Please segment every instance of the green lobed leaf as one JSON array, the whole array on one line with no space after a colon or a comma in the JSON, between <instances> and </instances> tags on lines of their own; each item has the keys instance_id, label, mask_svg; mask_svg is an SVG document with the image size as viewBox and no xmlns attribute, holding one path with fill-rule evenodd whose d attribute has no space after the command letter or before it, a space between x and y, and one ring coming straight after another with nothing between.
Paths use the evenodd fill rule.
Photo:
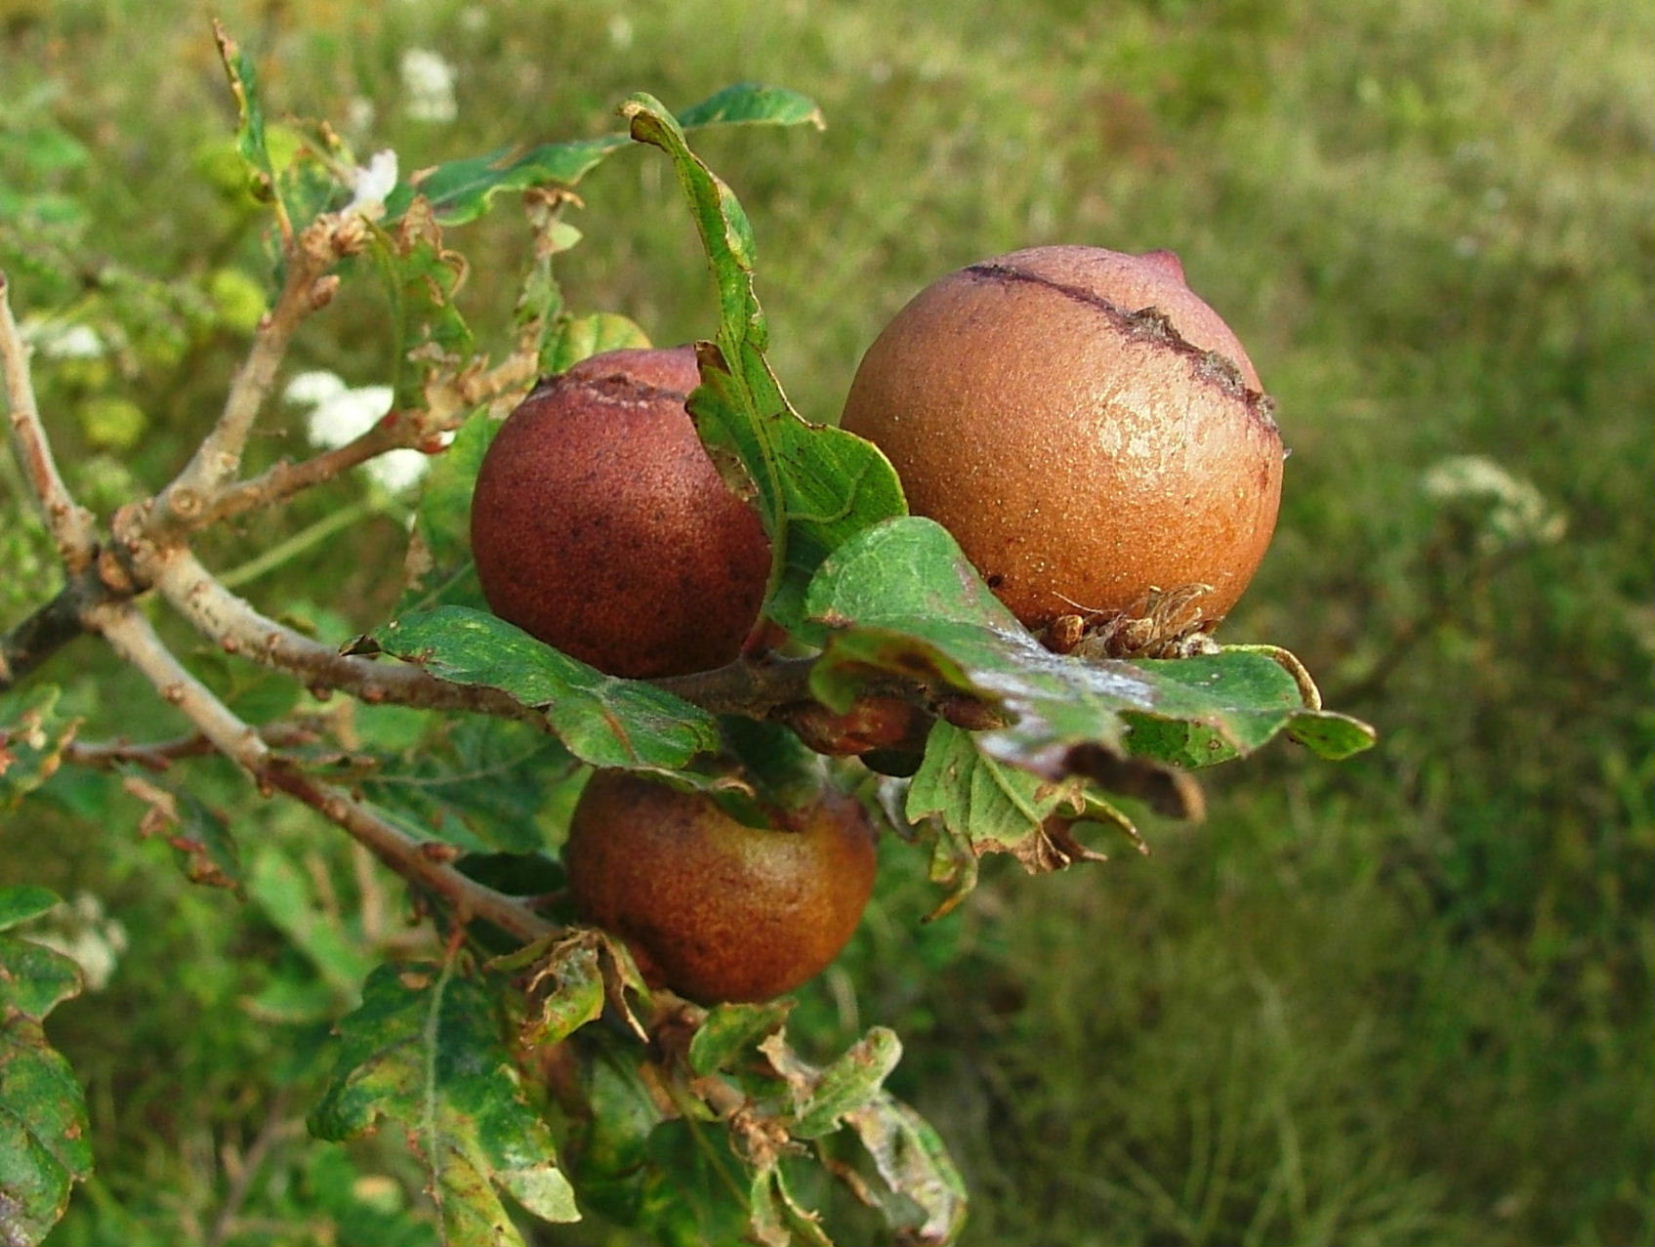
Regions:
<instances>
[{"instance_id":1,"label":"green lobed leaf","mask_svg":"<svg viewBox=\"0 0 1655 1247\"><path fill-rule=\"evenodd\" d=\"M791 999L763 1003L736 1003L719 1005L708 1012L690 1043L688 1057L690 1068L698 1075L704 1076L730 1067L753 1050L759 1042L780 1030L793 1006Z\"/></svg>"},{"instance_id":2,"label":"green lobed leaf","mask_svg":"<svg viewBox=\"0 0 1655 1247\"><path fill-rule=\"evenodd\" d=\"M376 228L369 233L369 247L387 286L396 363L392 379L394 409L425 407L424 385L432 376L453 376L476 355L475 339L454 298L467 270L464 259L444 246L440 227L423 204L416 204L393 228Z\"/></svg>"},{"instance_id":3,"label":"green lobed leaf","mask_svg":"<svg viewBox=\"0 0 1655 1247\"><path fill-rule=\"evenodd\" d=\"M808 124L819 130L825 128L825 121L820 109L810 97L791 89L752 83L742 83L724 88L702 101L680 111L677 116L678 123L685 131L717 124L770 124L786 126Z\"/></svg>"},{"instance_id":4,"label":"green lobed leaf","mask_svg":"<svg viewBox=\"0 0 1655 1247\"><path fill-rule=\"evenodd\" d=\"M846 1114L870 1102L901 1057L901 1042L892 1030L876 1026L826 1067L819 1067L798 1057L785 1033L779 1031L766 1037L758 1047L784 1084L792 1107L790 1130L797 1138L817 1139L837 1129Z\"/></svg>"},{"instance_id":5,"label":"green lobed leaf","mask_svg":"<svg viewBox=\"0 0 1655 1247\"><path fill-rule=\"evenodd\" d=\"M646 1048L603 1027L583 1030L571 1044L589 1111L580 1122L570 1148L570 1165L584 1203L617 1223L635 1230L639 1239L674 1244L735 1243L743 1240L745 1201L729 1199L729 1174L739 1160L710 1125L714 1114L706 1109L692 1120L672 1120L681 1110L694 1113L700 1102L688 1097L673 1105Z\"/></svg>"},{"instance_id":6,"label":"green lobed leaf","mask_svg":"<svg viewBox=\"0 0 1655 1247\"><path fill-rule=\"evenodd\" d=\"M789 1003L723 1005L706 1012L690 1041L686 1066L599 1026L582 1029L564 1049L579 1072L588 1110L580 1116L569 1154L583 1200L605 1215L659 1241L689 1243L751 1241L779 1244L828 1244L820 1219L790 1189L788 1158L808 1154L808 1145L848 1125L870 1145L883 1188L843 1166L835 1170L862 1198L876 1200L900 1241L943 1243L948 1237L917 1237L914 1231L958 1228L964 1196L942 1143L918 1115L892 1099L882 1085L900 1055L900 1043L891 1031L878 1027L824 1068L805 1061L793 1050L783 1029ZM727 1101L733 1093L743 1096L744 1109L731 1114Z\"/></svg>"},{"instance_id":7,"label":"green lobed leaf","mask_svg":"<svg viewBox=\"0 0 1655 1247\"><path fill-rule=\"evenodd\" d=\"M900 1041L895 1032L883 1027L874 1027L860 1040L821 1071L809 1096L798 1108L792 1132L798 1138L817 1139L837 1129L847 1115L869 1104L882 1088L884 1081L899 1062L902 1050Z\"/></svg>"},{"instance_id":8,"label":"green lobed leaf","mask_svg":"<svg viewBox=\"0 0 1655 1247\"><path fill-rule=\"evenodd\" d=\"M773 543L773 564L767 610L782 625L794 630L804 625L803 597L811 576L828 554L861 529L906 510L895 471L873 445L840 429L806 423L793 411L766 359L768 327L753 287L755 248L750 222L732 191L689 149L683 127L655 98L640 93L622 106L634 139L660 148L671 157L709 260L718 293L720 323L716 342L697 346L702 382L688 402L702 439L721 466L737 465L741 493L751 493Z\"/></svg>"},{"instance_id":9,"label":"green lobed leaf","mask_svg":"<svg viewBox=\"0 0 1655 1247\"><path fill-rule=\"evenodd\" d=\"M595 951L583 951L582 955L568 960L556 968L558 980L556 989L545 997L531 1025L525 1029L525 1039L538 1045L557 1043L585 1024L601 1016L605 1002L604 984Z\"/></svg>"},{"instance_id":10,"label":"green lobed leaf","mask_svg":"<svg viewBox=\"0 0 1655 1247\"><path fill-rule=\"evenodd\" d=\"M885 522L851 540L825 563L812 583L806 603L809 616L829 631L823 655L812 672L813 693L832 708L846 708L869 679L894 674L962 692L1004 712L1011 721L979 732L977 744L985 756L1054 780L1085 771L1088 752L1127 753L1185 766L1205 765L1254 751L1282 730L1301 731L1313 748L1319 739L1307 725L1337 717L1306 707L1296 679L1266 654L1234 650L1195 659L1144 661L1091 660L1051 654L993 598L948 532L930 520L910 516ZM1341 728L1335 740L1348 746L1350 734Z\"/></svg>"},{"instance_id":11,"label":"green lobed leaf","mask_svg":"<svg viewBox=\"0 0 1655 1247\"><path fill-rule=\"evenodd\" d=\"M434 675L459 683L484 685L502 690L526 706L542 709L551 728L573 755L594 766L662 772L676 776L694 757L719 749L718 721L705 711L647 683L609 676L548 646L493 615L456 606L446 606L397 619L376 630L372 639L386 652L423 666Z\"/></svg>"},{"instance_id":12,"label":"green lobed leaf","mask_svg":"<svg viewBox=\"0 0 1655 1247\"><path fill-rule=\"evenodd\" d=\"M309 1120L312 1134L335 1141L358 1137L387 1119L406 1130L426 1166L447 1243L457 1247L513 1247L523 1242L497 1192L505 1190L534 1215L553 1221L579 1220L572 1189L557 1162L552 1137L544 1121L524 1101L517 1073L500 1038L493 1002L480 982L455 974L453 966L424 963L376 968L364 985L362 1006L341 1021L337 1040L338 1060L333 1081Z\"/></svg>"},{"instance_id":13,"label":"green lobed leaf","mask_svg":"<svg viewBox=\"0 0 1655 1247\"><path fill-rule=\"evenodd\" d=\"M519 1029L519 1045L538 1048L557 1044L603 1013L606 1005L614 1005L615 1013L639 1035L643 1032L627 998L627 990L642 992L647 989L623 943L596 928L575 928L567 933L558 933L493 961L490 968L507 972L527 966L534 967L528 990L530 1006Z\"/></svg>"},{"instance_id":14,"label":"green lobed leaf","mask_svg":"<svg viewBox=\"0 0 1655 1247\"><path fill-rule=\"evenodd\" d=\"M0 1020L22 1020L40 1022L61 1003L80 994L82 987L82 974L76 962L55 950L25 938L0 936Z\"/></svg>"},{"instance_id":15,"label":"green lobed leaf","mask_svg":"<svg viewBox=\"0 0 1655 1247\"><path fill-rule=\"evenodd\" d=\"M882 1091L869 1104L848 1114L846 1119L869 1153L885 1186L879 1203L888 1223L901 1235L901 1241L944 1247L955 1242L967 1216L968 1198L965 1183L936 1130L912 1108Z\"/></svg>"},{"instance_id":16,"label":"green lobed leaf","mask_svg":"<svg viewBox=\"0 0 1655 1247\"><path fill-rule=\"evenodd\" d=\"M954 836L970 846L973 853L1004 852L1014 854L1032 870L1048 869L1056 863L1046 821L1054 815L1078 816L1086 809L1078 781L1052 782L983 754L979 736L939 721L928 738L923 762L910 782L904 812L915 824L929 817L939 817Z\"/></svg>"},{"instance_id":17,"label":"green lobed leaf","mask_svg":"<svg viewBox=\"0 0 1655 1247\"><path fill-rule=\"evenodd\" d=\"M566 318L559 325L557 334L549 340L541 357L542 372L547 375L560 374L590 356L613 350L647 348L652 344L643 329L626 317L615 313L601 312Z\"/></svg>"},{"instance_id":18,"label":"green lobed leaf","mask_svg":"<svg viewBox=\"0 0 1655 1247\"><path fill-rule=\"evenodd\" d=\"M235 151L252 176L254 197L273 203L284 234L301 229L346 192L332 168L349 166L354 162L342 139L332 129L319 126L317 136L307 136L288 125L268 124L255 65L220 23L215 21L214 30L220 56L238 111Z\"/></svg>"},{"instance_id":19,"label":"green lobed leaf","mask_svg":"<svg viewBox=\"0 0 1655 1247\"><path fill-rule=\"evenodd\" d=\"M547 186L573 187L607 157L630 144L630 137L623 134L610 134L594 138L541 144L526 151L507 146L482 156L446 162L397 184L386 201L387 216L394 221L408 210L416 194L426 197L441 224L448 226L465 224L485 214L497 194ZM726 124L823 125L820 111L809 98L792 90L755 84L731 85L684 111L680 119L687 128Z\"/></svg>"},{"instance_id":20,"label":"green lobed leaf","mask_svg":"<svg viewBox=\"0 0 1655 1247\"><path fill-rule=\"evenodd\" d=\"M0 888L0 931L4 931L48 912L61 902L61 898L48 888L30 885L8 885Z\"/></svg>"},{"instance_id":21,"label":"green lobed leaf","mask_svg":"<svg viewBox=\"0 0 1655 1247\"><path fill-rule=\"evenodd\" d=\"M48 1043L41 1023L52 1008L81 991L80 969L69 958L26 939L0 935L0 1241L28 1246L40 1242L64 1214L74 1183L91 1176L90 1125L84 1095L67 1061ZM9 888L0 891L0 906L17 920L40 903L43 889Z\"/></svg>"},{"instance_id":22,"label":"green lobed leaf","mask_svg":"<svg viewBox=\"0 0 1655 1247\"><path fill-rule=\"evenodd\" d=\"M562 219L563 210L573 201L572 193L532 196L525 200L525 210L531 236L530 260L523 270L513 317L518 351L531 354L540 365L541 375L546 373L544 362L568 317L565 298L555 272L556 256L578 244L581 238L580 230Z\"/></svg>"},{"instance_id":23,"label":"green lobed leaf","mask_svg":"<svg viewBox=\"0 0 1655 1247\"><path fill-rule=\"evenodd\" d=\"M582 1150L582 1162L597 1171L618 1176L643 1164L649 1136L667 1117L643 1072L649 1055L641 1046L611 1034L597 1036L585 1050L582 1072L591 1111L590 1131Z\"/></svg>"},{"instance_id":24,"label":"green lobed leaf","mask_svg":"<svg viewBox=\"0 0 1655 1247\"><path fill-rule=\"evenodd\" d=\"M61 715L56 708L62 692L57 685L41 684L20 692L0 697L0 811L14 808L29 794L46 782L60 767L64 752L74 739L81 721Z\"/></svg>"},{"instance_id":25,"label":"green lobed leaf","mask_svg":"<svg viewBox=\"0 0 1655 1247\"><path fill-rule=\"evenodd\" d=\"M395 221L407 213L418 194L428 201L437 220L446 227L468 223L487 213L496 194L549 185L573 186L612 153L627 146L626 135L612 134L590 139L543 143L523 152L510 145L483 155L445 162L399 183L386 199L387 220Z\"/></svg>"},{"instance_id":26,"label":"green lobed leaf","mask_svg":"<svg viewBox=\"0 0 1655 1247\"><path fill-rule=\"evenodd\" d=\"M799 1058L782 1033L771 1034L760 1047L786 1085L795 1112L790 1132L798 1139L820 1138L844 1125L853 1130L870 1154L883 1187L860 1182L859 1193L874 1196L897 1241L940 1245L953 1242L964 1222L967 1198L964 1183L935 1130L913 1109L894 1098L882 1085L901 1055L900 1042L890 1030L877 1027L828 1066L819 1068ZM773 1216L774 1209L754 1208L755 1215Z\"/></svg>"},{"instance_id":27,"label":"green lobed leaf","mask_svg":"<svg viewBox=\"0 0 1655 1247\"><path fill-rule=\"evenodd\" d=\"M1131 819L1096 789L1097 775L1052 781L1002 762L982 751L984 737L939 721L928 737L925 755L908 788L904 811L908 819L935 832L930 878L949 887L950 895L930 917L946 914L977 885L976 859L988 853L1008 853L1032 874L1061 870L1082 860L1106 861L1106 855L1082 844L1076 826L1111 829L1141 852L1144 844ZM1104 774L1106 768L1089 762L1088 770Z\"/></svg>"},{"instance_id":28,"label":"green lobed leaf","mask_svg":"<svg viewBox=\"0 0 1655 1247\"><path fill-rule=\"evenodd\" d=\"M238 108L237 152L260 180L262 191L272 195L276 194L276 172L267 138L263 102L259 87L256 67L222 25L215 22L214 30L222 63Z\"/></svg>"}]
</instances>

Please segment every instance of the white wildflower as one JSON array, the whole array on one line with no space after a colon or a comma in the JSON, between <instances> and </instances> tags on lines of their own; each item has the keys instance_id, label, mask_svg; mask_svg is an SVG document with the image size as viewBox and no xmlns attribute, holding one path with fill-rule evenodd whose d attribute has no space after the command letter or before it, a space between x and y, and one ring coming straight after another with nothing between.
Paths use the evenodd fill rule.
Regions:
<instances>
[{"instance_id":1,"label":"white wildflower","mask_svg":"<svg viewBox=\"0 0 1655 1247\"><path fill-rule=\"evenodd\" d=\"M372 100L358 96L349 100L346 106L345 123L347 130L358 135L364 134L371 129L376 119L376 109Z\"/></svg>"},{"instance_id":2,"label":"white wildflower","mask_svg":"<svg viewBox=\"0 0 1655 1247\"><path fill-rule=\"evenodd\" d=\"M458 109L455 91L456 69L438 53L426 49L410 48L402 56L400 70L408 115L415 120L434 122L449 122L456 118Z\"/></svg>"},{"instance_id":3,"label":"white wildflower","mask_svg":"<svg viewBox=\"0 0 1655 1247\"><path fill-rule=\"evenodd\" d=\"M107 351L106 344L96 330L84 324L62 324L36 319L26 324L24 330L26 338L47 358L65 360L101 358Z\"/></svg>"},{"instance_id":4,"label":"white wildflower","mask_svg":"<svg viewBox=\"0 0 1655 1247\"><path fill-rule=\"evenodd\" d=\"M301 373L292 378L283 393L286 401L297 406L314 407L344 392L348 388L342 378L329 371L321 370Z\"/></svg>"},{"instance_id":5,"label":"white wildflower","mask_svg":"<svg viewBox=\"0 0 1655 1247\"><path fill-rule=\"evenodd\" d=\"M314 445L327 449L343 446L369 430L390 408L392 389L387 386L366 386L337 392L314 405L307 420L307 434Z\"/></svg>"},{"instance_id":6,"label":"white wildflower","mask_svg":"<svg viewBox=\"0 0 1655 1247\"><path fill-rule=\"evenodd\" d=\"M310 408L306 424L307 437L314 445L328 450L342 446L364 433L389 412L394 394L390 386L348 387L339 377L326 371L298 374L287 386L283 396L294 405ZM396 449L379 455L365 463L366 469L378 486L393 494L403 493L419 481L429 466L429 457L416 449Z\"/></svg>"},{"instance_id":7,"label":"white wildflower","mask_svg":"<svg viewBox=\"0 0 1655 1247\"><path fill-rule=\"evenodd\" d=\"M612 48L624 51L631 47L634 39L634 28L630 19L625 14L615 13L608 19L607 32Z\"/></svg>"},{"instance_id":8,"label":"white wildflower","mask_svg":"<svg viewBox=\"0 0 1655 1247\"><path fill-rule=\"evenodd\" d=\"M400 449L387 452L368 462L366 469L380 487L393 494L400 494L410 489L420 481L429 467L429 457L422 452L412 449Z\"/></svg>"},{"instance_id":9,"label":"white wildflower","mask_svg":"<svg viewBox=\"0 0 1655 1247\"><path fill-rule=\"evenodd\" d=\"M101 900L90 893L81 892L70 902L56 906L41 918L40 925L27 928L26 937L75 961L81 969L86 990L96 992L107 986L122 955L129 946L128 932L119 920L106 915Z\"/></svg>"},{"instance_id":10,"label":"white wildflower","mask_svg":"<svg viewBox=\"0 0 1655 1247\"><path fill-rule=\"evenodd\" d=\"M1561 539L1567 530L1567 515L1553 505L1534 484L1514 475L1494 461L1483 456L1468 455L1448 457L1431 466L1422 477L1426 494L1447 503L1462 500L1488 504L1488 512L1478 543L1490 550L1518 544L1551 544Z\"/></svg>"}]
</instances>

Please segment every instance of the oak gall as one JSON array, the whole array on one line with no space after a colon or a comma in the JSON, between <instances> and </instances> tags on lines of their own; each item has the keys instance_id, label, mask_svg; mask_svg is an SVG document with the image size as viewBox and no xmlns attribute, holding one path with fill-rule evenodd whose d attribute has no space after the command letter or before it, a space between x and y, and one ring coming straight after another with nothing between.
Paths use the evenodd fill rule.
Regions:
<instances>
[{"instance_id":1,"label":"oak gall","mask_svg":"<svg viewBox=\"0 0 1655 1247\"><path fill-rule=\"evenodd\" d=\"M770 565L770 546L757 512L728 488L699 440L684 402L699 380L693 351L682 349L616 350L591 357L537 387L504 422L479 471L471 508L471 544L484 596L493 612L545 642L610 674L636 678L669 676L718 667L735 659L761 608Z\"/></svg>"},{"instance_id":2,"label":"oak gall","mask_svg":"<svg viewBox=\"0 0 1655 1247\"><path fill-rule=\"evenodd\" d=\"M875 837L865 811L853 798L830 790L788 830L754 828L735 821L705 795L683 792L626 771L597 771L576 805L564 854L572 896L582 917L626 941L647 980L702 1003L767 1000L793 989L827 968L855 931L873 887L876 863Z\"/></svg>"},{"instance_id":3,"label":"oak gall","mask_svg":"<svg viewBox=\"0 0 1655 1247\"><path fill-rule=\"evenodd\" d=\"M1178 257L1164 250L1137 257L1088 246L1051 246L1018 251L951 273L920 293L901 310L866 353L849 393L841 425L879 445L900 474L911 510L947 526L986 581L1026 626L1042 630L1066 615L1101 622L1145 617L1176 602L1166 628L1204 633L1224 617L1252 579L1273 534L1282 482L1283 444L1252 361L1220 317L1187 287Z\"/></svg>"}]
</instances>

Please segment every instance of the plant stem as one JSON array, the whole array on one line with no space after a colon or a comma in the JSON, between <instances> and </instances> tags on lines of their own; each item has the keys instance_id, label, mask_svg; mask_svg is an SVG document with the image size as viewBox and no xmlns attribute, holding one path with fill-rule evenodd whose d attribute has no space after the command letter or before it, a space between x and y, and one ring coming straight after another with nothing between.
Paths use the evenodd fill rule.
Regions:
<instances>
[{"instance_id":1,"label":"plant stem","mask_svg":"<svg viewBox=\"0 0 1655 1247\"><path fill-rule=\"evenodd\" d=\"M256 419L274 385L276 374L299 325L325 302L329 293L323 278L338 256L332 241L334 220L325 216L314 222L286 248L287 276L275 304L260 323L247 356L233 378L220 417L178 476L156 497L151 516L151 535L157 538L199 525L209 512L210 506L240 467L243 451Z\"/></svg>"},{"instance_id":2,"label":"plant stem","mask_svg":"<svg viewBox=\"0 0 1655 1247\"><path fill-rule=\"evenodd\" d=\"M83 601L76 582L72 583L10 630L0 635L0 691L13 687L60 648L84 632L80 617Z\"/></svg>"},{"instance_id":3,"label":"plant stem","mask_svg":"<svg viewBox=\"0 0 1655 1247\"><path fill-rule=\"evenodd\" d=\"M237 716L172 655L136 604L102 603L86 613L87 625L103 635L121 657L140 670L166 702L178 708L219 752L241 765L264 793L281 790L321 813L374 853L387 866L418 887L443 899L455 912L459 924L483 918L526 943L558 930L524 903L467 877L449 864L448 846L436 844L436 851L387 820L344 790L315 779L272 751L260 734Z\"/></svg>"},{"instance_id":4,"label":"plant stem","mask_svg":"<svg viewBox=\"0 0 1655 1247\"><path fill-rule=\"evenodd\" d=\"M58 469L41 417L30 373L27 348L10 307L8 278L0 271L0 370L4 371L13 443L63 562L74 573L82 569L91 561L95 540L95 522L91 513L74 500Z\"/></svg>"},{"instance_id":5,"label":"plant stem","mask_svg":"<svg viewBox=\"0 0 1655 1247\"><path fill-rule=\"evenodd\" d=\"M371 703L387 703L482 712L545 726L544 717L500 691L480 685L462 685L438 679L417 666L343 654L259 613L250 603L231 592L201 564L187 547L179 545L151 554L142 568L157 590L203 635L230 653L239 653L261 664L288 671L316 688L341 688Z\"/></svg>"}]
</instances>

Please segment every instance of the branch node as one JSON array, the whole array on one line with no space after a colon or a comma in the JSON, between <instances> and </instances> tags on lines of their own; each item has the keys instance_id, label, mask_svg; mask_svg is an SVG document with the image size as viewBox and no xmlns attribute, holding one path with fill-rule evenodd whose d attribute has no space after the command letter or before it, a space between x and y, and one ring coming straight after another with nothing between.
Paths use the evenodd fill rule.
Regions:
<instances>
[{"instance_id":1,"label":"branch node","mask_svg":"<svg viewBox=\"0 0 1655 1247\"><path fill-rule=\"evenodd\" d=\"M140 585L118 550L109 546L100 546L96 553L94 569L98 583L111 595L118 598L134 597L140 590Z\"/></svg>"},{"instance_id":2,"label":"branch node","mask_svg":"<svg viewBox=\"0 0 1655 1247\"><path fill-rule=\"evenodd\" d=\"M170 493L170 503L172 512L181 521L189 522L199 517L204 508L204 500L201 492L188 486L181 486Z\"/></svg>"}]
</instances>

